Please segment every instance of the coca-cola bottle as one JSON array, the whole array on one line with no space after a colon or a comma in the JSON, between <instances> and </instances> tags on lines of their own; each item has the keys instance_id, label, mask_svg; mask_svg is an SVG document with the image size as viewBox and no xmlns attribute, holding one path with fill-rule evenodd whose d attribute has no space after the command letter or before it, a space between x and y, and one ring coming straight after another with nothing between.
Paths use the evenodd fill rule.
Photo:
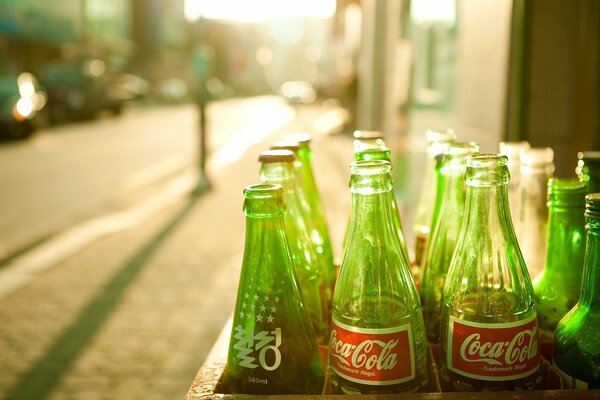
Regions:
<instances>
[{"instance_id":1,"label":"coca-cola bottle","mask_svg":"<svg viewBox=\"0 0 600 400\"><path fill-rule=\"evenodd\" d=\"M310 229L303 216L299 194L295 189L294 153L288 150L267 150L260 153L259 160L261 164L260 171L260 181L267 183L277 183L283 187L286 209L284 215L284 227L289 245L295 270L304 302L308 309L319 344L326 344L329 336L329 310L327 298L327 287L324 282L322 265L310 238Z\"/></svg>"},{"instance_id":2,"label":"coca-cola bottle","mask_svg":"<svg viewBox=\"0 0 600 400\"><path fill-rule=\"evenodd\" d=\"M548 203L549 213L547 254L545 267L541 274L533 281L542 344L552 343L552 336L558 322L578 301L581 287L586 242L585 223L584 215L585 211L586 184L575 178L551 178L548 187Z\"/></svg>"},{"instance_id":3,"label":"coca-cola bottle","mask_svg":"<svg viewBox=\"0 0 600 400\"><path fill-rule=\"evenodd\" d=\"M414 263L417 269L421 269L425 253L430 232L437 187L435 170L436 168L436 156L444 152L449 142L456 140L456 135L453 130L449 129L444 131L427 130L426 137L428 142L426 164L424 168L424 175L416 211L414 226L415 238Z\"/></svg>"},{"instance_id":4,"label":"coca-cola bottle","mask_svg":"<svg viewBox=\"0 0 600 400\"><path fill-rule=\"evenodd\" d=\"M439 337L443 286L455 248L459 233L463 223L466 191L464 180L466 165L466 157L479 151L479 146L473 142L452 142L442 157L441 173L444 177L437 180L446 183L442 189L443 196L440 202L441 206L435 223L432 227L423 268L423 277L420 289L420 293L428 340L433 343L438 343Z\"/></svg>"},{"instance_id":5,"label":"coca-cola bottle","mask_svg":"<svg viewBox=\"0 0 600 400\"><path fill-rule=\"evenodd\" d=\"M307 310L302 301L283 225L284 203L282 186L269 184L259 184L246 187L244 191L244 212L246 216L246 237L241 271L224 380L231 393L262 394L318 394L322 392L323 382L323 372L315 335Z\"/></svg>"},{"instance_id":6,"label":"coca-cola bottle","mask_svg":"<svg viewBox=\"0 0 600 400\"><path fill-rule=\"evenodd\" d=\"M465 215L456 247L444 286L440 339L441 353L441 375L443 387L447 390L462 391L532 389L540 383L540 351L538 325L532 284L520 251L512 225L508 200L508 190L509 174L506 157L498 154L483 154L468 156L465 180L467 187Z\"/></svg>"},{"instance_id":7,"label":"coca-cola bottle","mask_svg":"<svg viewBox=\"0 0 600 400\"><path fill-rule=\"evenodd\" d=\"M333 390L337 393L395 393L403 391L415 391L423 389L428 381L426 361L426 340L419 300L410 270L400 247L400 241L395 231L389 194L392 190L391 166L388 161L358 161L351 164L350 189L352 193L352 208L349 236L333 298L332 328L329 351Z\"/></svg>"},{"instance_id":8,"label":"coca-cola bottle","mask_svg":"<svg viewBox=\"0 0 600 400\"><path fill-rule=\"evenodd\" d=\"M560 321L557 326L554 334L553 361L554 366L559 370L567 387L577 389L600 389L600 342L599 338L600 330L600 193L586 195L586 209L585 213L587 238L581 294L579 301Z\"/></svg>"}]
</instances>

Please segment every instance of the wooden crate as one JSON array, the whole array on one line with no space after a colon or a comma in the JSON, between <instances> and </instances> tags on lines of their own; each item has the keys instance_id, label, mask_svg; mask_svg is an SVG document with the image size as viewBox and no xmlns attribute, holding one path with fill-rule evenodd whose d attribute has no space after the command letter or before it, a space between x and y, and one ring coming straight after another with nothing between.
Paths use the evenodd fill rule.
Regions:
<instances>
[{"instance_id":1,"label":"wooden crate","mask_svg":"<svg viewBox=\"0 0 600 400\"><path fill-rule=\"evenodd\" d=\"M284 396L266 395L259 397L266 399L289 399L293 400L310 399L357 399L366 400L399 398L410 400L520 400L547 399L570 399L575 400L595 398L600 399L600 390L572 390L558 389L523 392L480 392L462 393L440 392L435 353L435 348L430 348L429 359L430 382L432 391L427 393L412 393L392 395L378 395L346 396L325 394L321 395L288 395ZM231 399L254 398L258 396L229 394L221 383L221 379L226 363L232 321L231 318L224 327L207 358L197 374L186 396L185 400ZM544 361L543 368L544 380L555 382L551 387L556 387L558 376L548 363Z\"/></svg>"}]
</instances>

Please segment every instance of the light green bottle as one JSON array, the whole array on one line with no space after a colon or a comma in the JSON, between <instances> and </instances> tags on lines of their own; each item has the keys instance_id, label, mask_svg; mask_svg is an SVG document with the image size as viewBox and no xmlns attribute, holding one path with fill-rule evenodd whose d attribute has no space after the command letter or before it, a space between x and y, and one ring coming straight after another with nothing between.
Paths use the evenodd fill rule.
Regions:
<instances>
[{"instance_id":1,"label":"light green bottle","mask_svg":"<svg viewBox=\"0 0 600 400\"><path fill-rule=\"evenodd\" d=\"M466 187L464 182L466 167L466 157L479 152L479 146L472 142L452 142L442 157L440 173L443 177L437 180L443 182L444 187L440 188L442 195L436 217L433 223L423 267L423 277L420 289L420 293L428 340L432 343L438 343L439 339L443 288L446 276L463 222L465 209Z\"/></svg>"},{"instance_id":2,"label":"light green bottle","mask_svg":"<svg viewBox=\"0 0 600 400\"><path fill-rule=\"evenodd\" d=\"M259 159L261 163L260 174L260 180L266 183L279 184L283 187L286 210L284 214L284 226L304 302L308 308L319 344L326 344L329 336L329 310L327 298L327 287L324 280L322 266L310 238L310 228L306 223L301 210L301 205L298 194L295 190L294 153L288 150L268 150L261 153Z\"/></svg>"},{"instance_id":3,"label":"light green bottle","mask_svg":"<svg viewBox=\"0 0 600 400\"><path fill-rule=\"evenodd\" d=\"M280 185L259 184L246 187L244 191L244 212L246 216L246 234L243 258L224 380L230 393L257 394L320 394L323 386L323 370L320 360L316 337L306 308L303 304L283 226L283 217L285 208L283 190Z\"/></svg>"},{"instance_id":4,"label":"light green bottle","mask_svg":"<svg viewBox=\"0 0 600 400\"><path fill-rule=\"evenodd\" d=\"M418 269L422 268L424 258L431 227L432 217L436 195L436 177L435 173L436 163L436 156L444 151L449 142L456 140L456 136L453 130L449 129L445 131L440 131L430 130L426 132L426 138L428 143L423 176L420 194L418 200L414 224L415 240L415 247L414 264Z\"/></svg>"}]
</instances>

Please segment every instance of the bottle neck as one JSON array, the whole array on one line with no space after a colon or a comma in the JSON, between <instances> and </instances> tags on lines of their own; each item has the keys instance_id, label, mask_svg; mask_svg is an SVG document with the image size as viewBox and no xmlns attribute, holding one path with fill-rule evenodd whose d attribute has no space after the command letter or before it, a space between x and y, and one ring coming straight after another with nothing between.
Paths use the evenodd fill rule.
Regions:
<instances>
[{"instance_id":1,"label":"bottle neck","mask_svg":"<svg viewBox=\"0 0 600 400\"><path fill-rule=\"evenodd\" d=\"M393 217L390 205L390 196L392 196L392 187L391 176L387 174L365 176L353 175L351 179L352 205L352 215L350 223L349 242L352 237L356 237L363 241L365 237L370 237L374 240L385 238L397 238L397 234L394 230L392 220ZM356 230L360 230L367 233L367 236L351 234Z\"/></svg>"},{"instance_id":2,"label":"bottle neck","mask_svg":"<svg viewBox=\"0 0 600 400\"><path fill-rule=\"evenodd\" d=\"M479 228L485 228L482 233L489 235L493 232L501 233L502 241L514 240L515 244L517 241L512 222L508 201L508 186L505 182L500 184L485 186L467 186L466 195L465 215L464 226Z\"/></svg>"},{"instance_id":3,"label":"bottle neck","mask_svg":"<svg viewBox=\"0 0 600 400\"><path fill-rule=\"evenodd\" d=\"M584 265L584 269L582 287L580 299L580 303L593 309L600 309L600 221L595 221L595 224L589 221L586 229L588 230Z\"/></svg>"}]
</instances>

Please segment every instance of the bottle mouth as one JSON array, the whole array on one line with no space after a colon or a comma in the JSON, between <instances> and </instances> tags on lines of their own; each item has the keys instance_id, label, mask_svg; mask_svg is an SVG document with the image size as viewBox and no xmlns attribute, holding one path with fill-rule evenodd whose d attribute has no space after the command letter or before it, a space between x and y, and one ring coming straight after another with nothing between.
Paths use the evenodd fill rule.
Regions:
<instances>
[{"instance_id":1,"label":"bottle mouth","mask_svg":"<svg viewBox=\"0 0 600 400\"><path fill-rule=\"evenodd\" d=\"M587 187L585 183L576 178L550 178L548 185L548 206L580 207L584 207L585 203L585 198L587 191Z\"/></svg>"},{"instance_id":2,"label":"bottle mouth","mask_svg":"<svg viewBox=\"0 0 600 400\"><path fill-rule=\"evenodd\" d=\"M544 166L553 163L554 157L554 151L549 146L544 148L533 148L525 150L520 153L520 161L522 165L529 166Z\"/></svg>"},{"instance_id":3,"label":"bottle mouth","mask_svg":"<svg viewBox=\"0 0 600 400\"><path fill-rule=\"evenodd\" d=\"M507 165L508 161L508 157L504 155L493 153L486 153L482 154L472 155L467 158L466 162L468 167L473 168L488 168L503 167Z\"/></svg>"},{"instance_id":4,"label":"bottle mouth","mask_svg":"<svg viewBox=\"0 0 600 400\"><path fill-rule=\"evenodd\" d=\"M311 136L309 133L303 132L299 132L295 133L287 134L284 138L285 141L288 141L298 143L301 147L308 146L311 141Z\"/></svg>"},{"instance_id":5,"label":"bottle mouth","mask_svg":"<svg viewBox=\"0 0 600 400\"><path fill-rule=\"evenodd\" d=\"M585 217L587 218L600 219L600 193L592 193L585 196L586 206Z\"/></svg>"},{"instance_id":6,"label":"bottle mouth","mask_svg":"<svg viewBox=\"0 0 600 400\"><path fill-rule=\"evenodd\" d=\"M365 176L382 174L391 173L391 162L384 160L362 160L351 163L350 168L351 174Z\"/></svg>"},{"instance_id":7,"label":"bottle mouth","mask_svg":"<svg viewBox=\"0 0 600 400\"><path fill-rule=\"evenodd\" d=\"M259 158L259 162L264 163L292 162L296 159L294 152L284 149L272 149L261 152Z\"/></svg>"},{"instance_id":8,"label":"bottle mouth","mask_svg":"<svg viewBox=\"0 0 600 400\"><path fill-rule=\"evenodd\" d=\"M263 199L283 196L283 187L279 184L275 184L261 183L259 184L253 184L246 186L243 192L245 199Z\"/></svg>"},{"instance_id":9,"label":"bottle mouth","mask_svg":"<svg viewBox=\"0 0 600 400\"><path fill-rule=\"evenodd\" d=\"M487 153L485 154L477 154L466 156L466 182L467 186L482 187L488 187L508 184L510 175L507 165L509 159L504 155L493 153Z\"/></svg>"},{"instance_id":10,"label":"bottle mouth","mask_svg":"<svg viewBox=\"0 0 600 400\"><path fill-rule=\"evenodd\" d=\"M273 145L269 148L272 150L288 150L294 152L292 153L297 153L300 149L301 145L297 142L285 139L283 140L277 141L273 143Z\"/></svg>"},{"instance_id":11,"label":"bottle mouth","mask_svg":"<svg viewBox=\"0 0 600 400\"><path fill-rule=\"evenodd\" d=\"M371 130L356 130L353 132L353 136L355 139L364 140L384 139L384 135L383 132L379 131Z\"/></svg>"}]
</instances>

